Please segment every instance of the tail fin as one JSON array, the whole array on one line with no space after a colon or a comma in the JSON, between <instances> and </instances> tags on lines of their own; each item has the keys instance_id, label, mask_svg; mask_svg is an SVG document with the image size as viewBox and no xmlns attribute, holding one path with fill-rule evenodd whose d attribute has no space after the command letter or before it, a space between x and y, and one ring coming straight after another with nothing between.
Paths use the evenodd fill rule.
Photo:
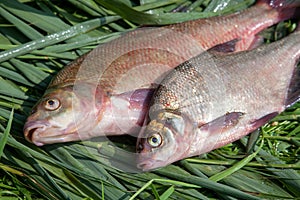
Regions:
<instances>
[{"instance_id":1,"label":"tail fin","mask_svg":"<svg viewBox=\"0 0 300 200\"><path fill-rule=\"evenodd\" d=\"M267 4L270 8L278 10L279 14L280 21L292 18L299 17L299 9L297 13L297 8L299 8L300 6L300 0L258 0L257 5L261 5L261 4L265 5Z\"/></svg>"},{"instance_id":2,"label":"tail fin","mask_svg":"<svg viewBox=\"0 0 300 200\"><path fill-rule=\"evenodd\" d=\"M300 5L300 0L260 0L256 3L258 4L262 3L263 4L268 4L270 7L275 8L292 8L299 7Z\"/></svg>"},{"instance_id":3,"label":"tail fin","mask_svg":"<svg viewBox=\"0 0 300 200\"><path fill-rule=\"evenodd\" d=\"M290 107L291 106L295 103L299 101L300 101L300 66L299 66L295 68L292 78L290 82L289 88L286 101L285 103L286 107Z\"/></svg>"}]
</instances>

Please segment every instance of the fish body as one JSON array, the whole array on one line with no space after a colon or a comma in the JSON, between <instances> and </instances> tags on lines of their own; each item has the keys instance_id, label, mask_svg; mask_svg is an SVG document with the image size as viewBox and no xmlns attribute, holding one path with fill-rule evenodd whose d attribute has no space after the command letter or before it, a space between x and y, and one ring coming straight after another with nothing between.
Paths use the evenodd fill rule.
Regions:
<instances>
[{"instance_id":1,"label":"fish body","mask_svg":"<svg viewBox=\"0 0 300 200\"><path fill-rule=\"evenodd\" d=\"M137 133L142 125L149 103L150 97L157 85L167 73L181 63L195 56L216 45L236 40L234 52L250 48L256 40L255 35L265 28L292 16L295 11L294 7L300 5L297 0L295 4L280 6L282 1L275 5L273 1L260 1L255 5L244 11L230 15L196 20L168 26L155 28L144 28L129 32L118 38L102 45L71 63L59 72L50 84L44 95L34 108L25 125L24 132L26 139L38 145L72 141L107 135L118 135L128 133Z\"/></svg>"},{"instance_id":2,"label":"fish body","mask_svg":"<svg viewBox=\"0 0 300 200\"><path fill-rule=\"evenodd\" d=\"M202 154L230 143L257 129L275 116L300 99L300 70L296 66L300 56L300 31L298 31L279 41L259 47L253 50L227 55L219 55L204 53L180 65L166 76L154 95L152 105L149 110L147 126L142 128L138 139L137 148L139 154L138 167L146 171L161 167L184 158Z\"/></svg>"}]
</instances>

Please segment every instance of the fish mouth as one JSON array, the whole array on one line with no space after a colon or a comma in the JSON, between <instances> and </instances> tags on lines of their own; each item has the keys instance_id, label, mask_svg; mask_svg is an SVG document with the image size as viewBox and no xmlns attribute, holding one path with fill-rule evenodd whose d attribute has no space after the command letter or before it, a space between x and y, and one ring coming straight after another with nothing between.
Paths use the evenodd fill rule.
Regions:
<instances>
[{"instance_id":1,"label":"fish mouth","mask_svg":"<svg viewBox=\"0 0 300 200\"><path fill-rule=\"evenodd\" d=\"M142 152L139 156L138 160L137 161L137 168L143 171L145 171L154 170L159 168L165 165L163 165L165 161L164 160L160 160L154 159L149 156L145 155L144 156Z\"/></svg>"},{"instance_id":2,"label":"fish mouth","mask_svg":"<svg viewBox=\"0 0 300 200\"><path fill-rule=\"evenodd\" d=\"M33 143L37 146L42 146L48 144L59 143L72 141L76 140L80 140L79 136L77 132L78 131L71 132L67 132L59 130L58 127L54 127L49 125L48 123L40 122L27 122L24 127L24 135L27 141Z\"/></svg>"},{"instance_id":3,"label":"fish mouth","mask_svg":"<svg viewBox=\"0 0 300 200\"><path fill-rule=\"evenodd\" d=\"M147 162L141 162L143 163L138 163L137 166L137 168L142 170L143 171L148 171L154 169L151 163Z\"/></svg>"},{"instance_id":4,"label":"fish mouth","mask_svg":"<svg viewBox=\"0 0 300 200\"><path fill-rule=\"evenodd\" d=\"M157 163L161 163L156 161L152 162L148 161L144 161L142 162L141 162L137 164L137 168L145 172L146 171L154 170L160 168L160 165Z\"/></svg>"}]
</instances>

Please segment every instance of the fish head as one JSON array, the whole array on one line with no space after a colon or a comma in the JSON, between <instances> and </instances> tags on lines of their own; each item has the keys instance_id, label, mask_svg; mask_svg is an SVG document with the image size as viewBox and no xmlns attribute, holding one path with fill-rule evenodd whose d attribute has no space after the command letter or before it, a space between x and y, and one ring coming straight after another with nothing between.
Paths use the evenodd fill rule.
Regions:
<instances>
[{"instance_id":1,"label":"fish head","mask_svg":"<svg viewBox=\"0 0 300 200\"><path fill-rule=\"evenodd\" d=\"M149 122L147 126L143 127L139 135L137 143L137 154L138 152L137 166L144 171L146 171L158 168L174 162L182 158L187 154L189 150L192 138L189 134L194 132L194 128L191 122L188 117L179 113L163 111L159 113Z\"/></svg>"},{"instance_id":2,"label":"fish head","mask_svg":"<svg viewBox=\"0 0 300 200\"><path fill-rule=\"evenodd\" d=\"M49 144L61 142L75 141L81 139L80 133L87 125L83 122L94 116L89 116L92 109L90 105L91 99L88 94L89 92L87 88L81 88L84 93L74 89L74 86L68 86L66 87L48 89L44 95L33 108L30 116L28 117L24 127L24 134L26 139L38 146L41 146L45 144ZM93 121L90 121L92 127Z\"/></svg>"}]
</instances>

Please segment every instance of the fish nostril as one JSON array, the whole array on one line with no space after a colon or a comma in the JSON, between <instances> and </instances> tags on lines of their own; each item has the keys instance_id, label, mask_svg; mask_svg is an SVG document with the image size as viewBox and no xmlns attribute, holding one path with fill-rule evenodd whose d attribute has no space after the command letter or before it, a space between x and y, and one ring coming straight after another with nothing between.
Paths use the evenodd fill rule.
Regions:
<instances>
[{"instance_id":1,"label":"fish nostril","mask_svg":"<svg viewBox=\"0 0 300 200\"><path fill-rule=\"evenodd\" d=\"M137 150L136 148L137 153L141 153L144 148L142 144L143 143L139 143L137 146Z\"/></svg>"},{"instance_id":2,"label":"fish nostril","mask_svg":"<svg viewBox=\"0 0 300 200\"><path fill-rule=\"evenodd\" d=\"M32 114L36 113L37 112L37 108L33 107L35 108L32 108L31 113Z\"/></svg>"}]
</instances>

